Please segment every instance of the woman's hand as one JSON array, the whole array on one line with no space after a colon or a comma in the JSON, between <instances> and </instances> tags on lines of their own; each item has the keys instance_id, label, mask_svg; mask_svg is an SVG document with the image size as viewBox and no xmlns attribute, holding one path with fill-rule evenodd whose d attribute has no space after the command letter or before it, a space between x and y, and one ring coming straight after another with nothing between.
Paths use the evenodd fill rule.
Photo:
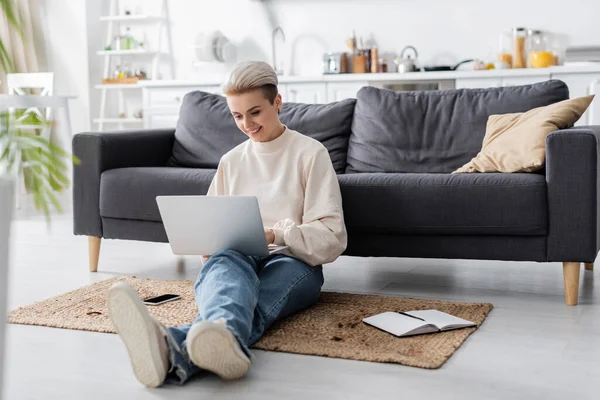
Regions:
<instances>
[{"instance_id":1,"label":"woman's hand","mask_svg":"<svg viewBox=\"0 0 600 400\"><path fill-rule=\"evenodd\" d=\"M273 243L274 243L275 237L274 231L271 229L265 229L265 233L267 244L269 245Z\"/></svg>"}]
</instances>

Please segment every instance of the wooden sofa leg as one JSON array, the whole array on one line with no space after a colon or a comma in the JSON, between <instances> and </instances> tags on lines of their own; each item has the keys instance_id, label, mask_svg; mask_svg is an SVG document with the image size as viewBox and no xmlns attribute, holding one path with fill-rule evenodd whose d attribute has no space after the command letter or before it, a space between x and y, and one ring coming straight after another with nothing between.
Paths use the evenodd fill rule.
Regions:
<instances>
[{"instance_id":1,"label":"wooden sofa leg","mask_svg":"<svg viewBox=\"0 0 600 400\"><path fill-rule=\"evenodd\" d=\"M579 282L580 272L581 266L579 262L564 262L563 265L564 283L566 303L568 305L573 306L578 304L578 296Z\"/></svg>"},{"instance_id":2,"label":"wooden sofa leg","mask_svg":"<svg viewBox=\"0 0 600 400\"><path fill-rule=\"evenodd\" d=\"M594 263L586 263L584 264L585 266L585 270L592 271L593 271L594 267Z\"/></svg>"},{"instance_id":3,"label":"wooden sofa leg","mask_svg":"<svg viewBox=\"0 0 600 400\"><path fill-rule=\"evenodd\" d=\"M88 239L89 266L89 272L97 272L101 242L101 238L99 237L89 236Z\"/></svg>"}]
</instances>

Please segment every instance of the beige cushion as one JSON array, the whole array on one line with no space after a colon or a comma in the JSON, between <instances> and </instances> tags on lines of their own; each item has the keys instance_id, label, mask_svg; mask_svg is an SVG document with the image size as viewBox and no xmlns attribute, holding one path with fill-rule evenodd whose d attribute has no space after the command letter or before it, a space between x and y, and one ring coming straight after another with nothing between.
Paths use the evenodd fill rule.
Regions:
<instances>
[{"instance_id":1,"label":"beige cushion","mask_svg":"<svg viewBox=\"0 0 600 400\"><path fill-rule=\"evenodd\" d=\"M547 135L556 130L563 129L570 127L579 119L592 102L594 95L562 101L548 106L536 108L524 113L519 113L496 115L491 115L488 119L486 131L481 150L471 161L452 173L493 172L529 172L541 169L545 161L545 142Z\"/></svg>"}]
</instances>

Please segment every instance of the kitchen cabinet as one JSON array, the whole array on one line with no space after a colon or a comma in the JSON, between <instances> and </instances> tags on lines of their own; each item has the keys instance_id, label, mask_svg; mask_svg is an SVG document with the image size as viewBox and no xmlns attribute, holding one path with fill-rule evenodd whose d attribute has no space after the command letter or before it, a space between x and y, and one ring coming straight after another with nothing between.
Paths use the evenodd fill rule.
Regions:
<instances>
[{"instance_id":1,"label":"kitchen cabinet","mask_svg":"<svg viewBox=\"0 0 600 400\"><path fill-rule=\"evenodd\" d=\"M357 93L363 86L367 86L369 82L327 82L327 102L331 102L340 101L349 98L356 98Z\"/></svg>"},{"instance_id":2,"label":"kitchen cabinet","mask_svg":"<svg viewBox=\"0 0 600 400\"><path fill-rule=\"evenodd\" d=\"M499 87L516 86L536 83L549 80L551 77L550 73L544 73L537 75L517 76L497 77L475 78L460 78L455 80L455 88L459 89L468 88L482 88Z\"/></svg>"},{"instance_id":3,"label":"kitchen cabinet","mask_svg":"<svg viewBox=\"0 0 600 400\"><path fill-rule=\"evenodd\" d=\"M284 90L280 90L284 102L305 103L312 104L323 104L328 102L327 97L326 83L289 83L284 85Z\"/></svg>"},{"instance_id":4,"label":"kitchen cabinet","mask_svg":"<svg viewBox=\"0 0 600 400\"><path fill-rule=\"evenodd\" d=\"M178 111L184 96L189 92L198 90L210 93L222 94L221 87L217 85L212 85L210 86L188 86L166 87L161 87L143 88L143 107L145 111L150 109L155 110L170 110L175 109Z\"/></svg>"},{"instance_id":5,"label":"kitchen cabinet","mask_svg":"<svg viewBox=\"0 0 600 400\"><path fill-rule=\"evenodd\" d=\"M545 81L549 79L560 79L568 85L571 97L578 97L590 94L599 94L577 125L600 125L600 68L551 67L546 69L533 70L458 71L454 72L399 74L371 74L306 77L282 77L278 88L285 102L295 102L312 104L338 101L348 98L355 98L361 87L370 85L378 87L387 82L410 85L417 85L424 82L438 81L453 82L456 89L500 87L529 84ZM144 128L172 127L176 125L182 100L186 93L197 90L205 91L210 93L223 94L217 81L195 81L165 81L154 82L150 81L143 83Z\"/></svg>"},{"instance_id":6,"label":"kitchen cabinet","mask_svg":"<svg viewBox=\"0 0 600 400\"><path fill-rule=\"evenodd\" d=\"M600 73L592 73L588 74L553 74L552 78L561 80L566 83L569 88L569 92L570 98L582 97L587 95L596 94L597 96L583 115L575 125L576 126L587 125L600 125Z\"/></svg>"},{"instance_id":7,"label":"kitchen cabinet","mask_svg":"<svg viewBox=\"0 0 600 400\"><path fill-rule=\"evenodd\" d=\"M142 94L144 115L143 119L144 129L157 128L174 128L178 120L180 107L184 97L187 93L198 90L210 93L222 94L221 86L217 85L212 85L208 86L191 86L145 87Z\"/></svg>"},{"instance_id":8,"label":"kitchen cabinet","mask_svg":"<svg viewBox=\"0 0 600 400\"><path fill-rule=\"evenodd\" d=\"M483 88L498 87L502 86L502 78L496 77L490 77L488 78L462 78L456 79L455 84L455 89L478 88Z\"/></svg>"},{"instance_id":9,"label":"kitchen cabinet","mask_svg":"<svg viewBox=\"0 0 600 400\"><path fill-rule=\"evenodd\" d=\"M530 84L542 82L549 80L551 77L550 73L543 73L545 74L533 75L521 76L517 76L503 77L501 80L501 86L505 87L508 86L517 86Z\"/></svg>"}]
</instances>

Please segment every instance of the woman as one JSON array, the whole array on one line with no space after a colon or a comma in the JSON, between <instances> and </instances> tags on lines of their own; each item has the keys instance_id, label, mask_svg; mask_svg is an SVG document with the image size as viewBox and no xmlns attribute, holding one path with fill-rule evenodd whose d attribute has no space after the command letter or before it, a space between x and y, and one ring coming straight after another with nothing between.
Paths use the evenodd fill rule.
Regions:
<instances>
[{"instance_id":1,"label":"woman","mask_svg":"<svg viewBox=\"0 0 600 400\"><path fill-rule=\"evenodd\" d=\"M205 259L194 288L199 313L193 324L166 328L153 319L133 288L121 281L109 289L108 299L109 315L128 351L136 377L144 386L155 387L167 382L181 384L200 371L208 370L227 380L240 378L248 372L252 361L249 349L274 322L316 303L323 283L322 264L333 261L346 249L347 237L343 217L340 189L328 151L320 142L289 129L280 122L278 116L282 106L282 99L277 89L278 80L274 70L265 62L245 62L236 66L224 88L228 106L239 129L250 138L223 156L207 195L234 195L257 196L268 243L290 246L284 253L262 257L251 257L226 248Z\"/></svg>"}]
</instances>

